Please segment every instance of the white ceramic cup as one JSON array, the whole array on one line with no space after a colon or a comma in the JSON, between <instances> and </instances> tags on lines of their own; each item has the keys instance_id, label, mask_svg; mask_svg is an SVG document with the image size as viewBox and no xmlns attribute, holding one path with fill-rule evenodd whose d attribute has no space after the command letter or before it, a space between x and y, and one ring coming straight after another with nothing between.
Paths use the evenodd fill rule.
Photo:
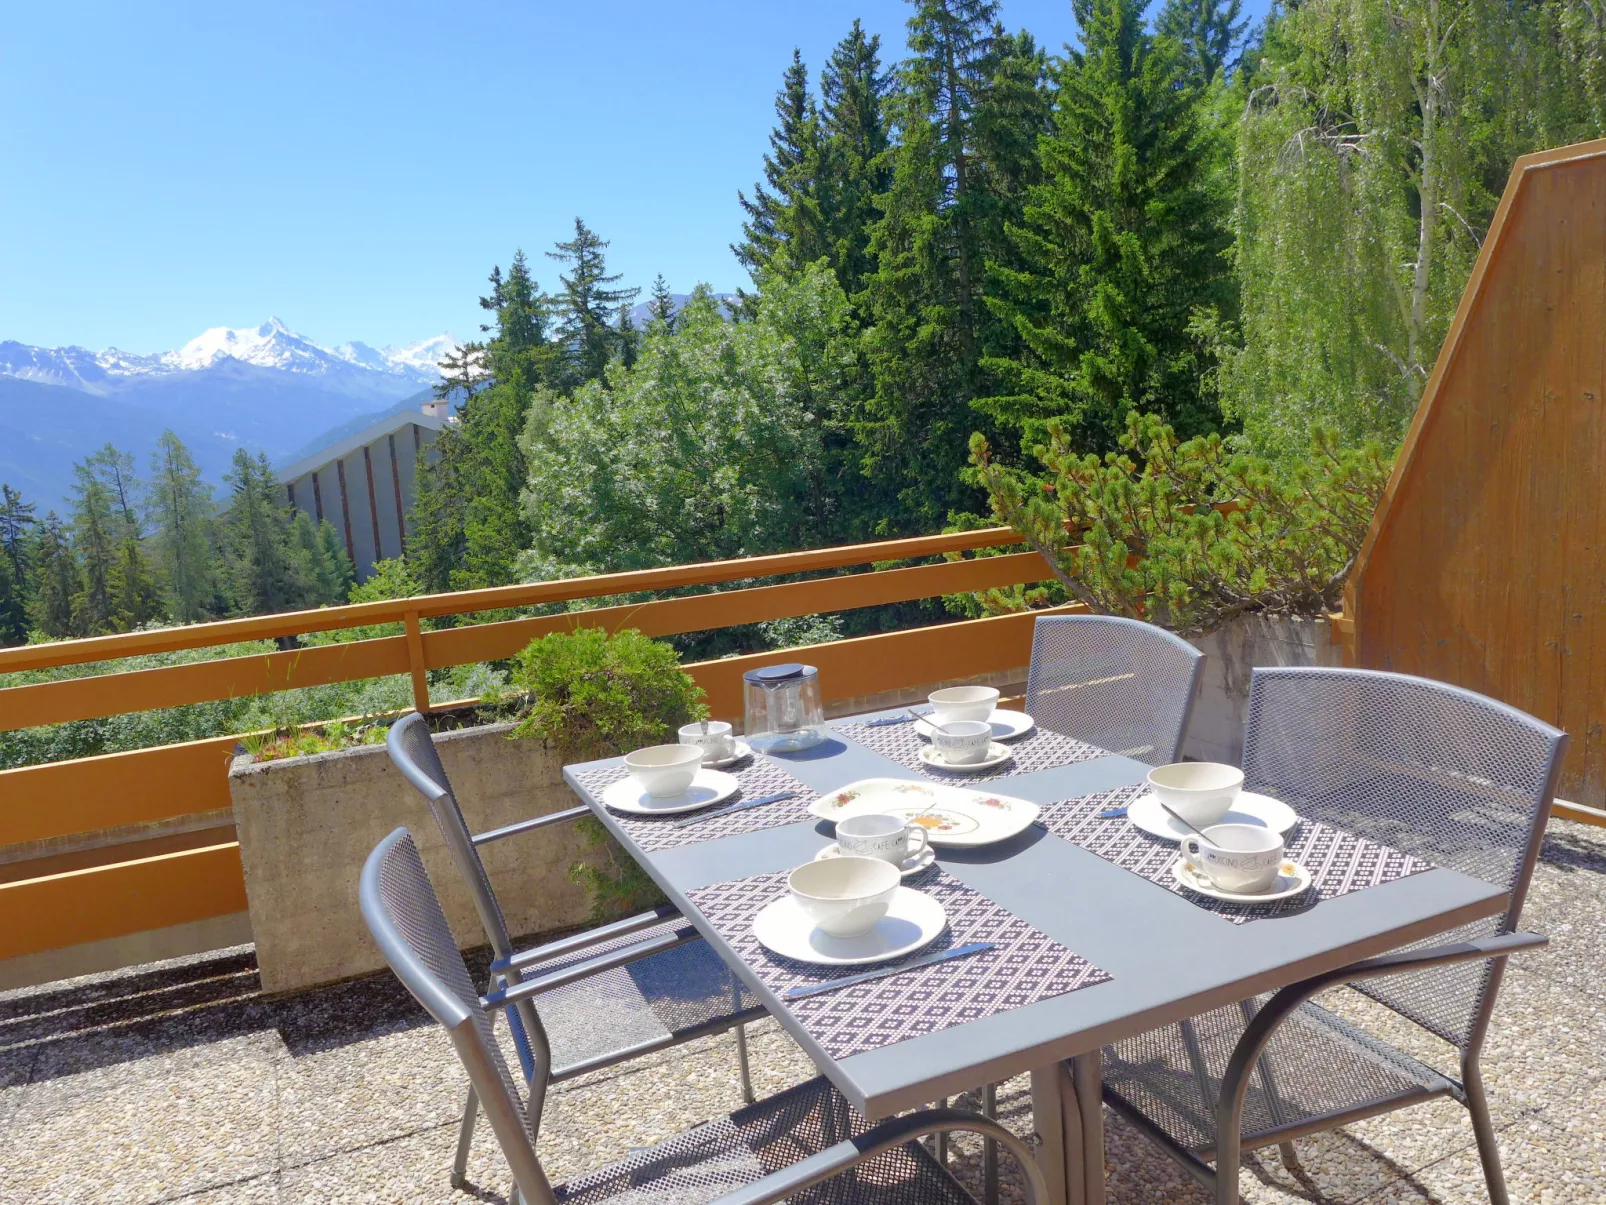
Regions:
<instances>
[{"instance_id":1,"label":"white ceramic cup","mask_svg":"<svg viewBox=\"0 0 1606 1205\"><path fill-rule=\"evenodd\" d=\"M1236 893L1251 894L1267 891L1276 883L1286 848L1282 836L1273 829L1251 824L1220 824L1203 829L1204 839L1192 834L1182 838L1180 844L1183 855L1190 865L1203 874L1220 890Z\"/></svg>"},{"instance_id":2,"label":"white ceramic cup","mask_svg":"<svg viewBox=\"0 0 1606 1205\"><path fill-rule=\"evenodd\" d=\"M995 688L972 686L964 686L942 689L928 694L928 701L932 709L932 717L937 723L944 724L955 721L985 721L996 706L1001 693Z\"/></svg>"},{"instance_id":3,"label":"white ceramic cup","mask_svg":"<svg viewBox=\"0 0 1606 1205\"><path fill-rule=\"evenodd\" d=\"M678 733L680 743L699 746L703 751L703 760L708 762L725 760L735 753L735 741L732 725L726 721L707 721L706 734L701 723L692 723L682 726Z\"/></svg>"},{"instance_id":4,"label":"white ceramic cup","mask_svg":"<svg viewBox=\"0 0 1606 1205\"><path fill-rule=\"evenodd\" d=\"M885 914L901 879L900 871L889 862L876 858L847 856L806 863L790 873L789 880L792 897L804 913L821 930L832 937L852 937L868 932Z\"/></svg>"},{"instance_id":5,"label":"white ceramic cup","mask_svg":"<svg viewBox=\"0 0 1606 1205\"><path fill-rule=\"evenodd\" d=\"M946 763L958 765L973 763L983 759L992 738L992 726L983 720L964 720L948 722L931 726L928 731L931 742Z\"/></svg>"},{"instance_id":6,"label":"white ceramic cup","mask_svg":"<svg viewBox=\"0 0 1606 1205\"><path fill-rule=\"evenodd\" d=\"M923 854L929 842L928 831L921 826L907 823L896 817L879 814L868 814L846 818L836 823L836 834L842 855L875 858L902 867Z\"/></svg>"},{"instance_id":7,"label":"white ceramic cup","mask_svg":"<svg viewBox=\"0 0 1606 1205\"><path fill-rule=\"evenodd\" d=\"M664 744L639 749L626 755L624 759L627 769L636 782L651 796L662 798L681 794L690 787L702 763L703 751L700 746L681 744Z\"/></svg>"},{"instance_id":8,"label":"white ceramic cup","mask_svg":"<svg viewBox=\"0 0 1606 1205\"><path fill-rule=\"evenodd\" d=\"M1147 781L1155 797L1196 828L1203 829L1220 821L1228 811L1242 789L1244 778L1243 770L1227 764L1200 762L1180 762L1156 767L1147 773Z\"/></svg>"}]
</instances>

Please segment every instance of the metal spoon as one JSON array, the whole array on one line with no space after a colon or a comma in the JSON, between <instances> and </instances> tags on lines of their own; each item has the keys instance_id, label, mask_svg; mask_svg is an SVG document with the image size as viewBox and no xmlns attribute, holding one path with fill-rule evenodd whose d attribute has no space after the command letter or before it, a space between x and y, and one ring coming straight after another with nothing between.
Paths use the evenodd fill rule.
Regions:
<instances>
[{"instance_id":1,"label":"metal spoon","mask_svg":"<svg viewBox=\"0 0 1606 1205\"><path fill-rule=\"evenodd\" d=\"M1185 827L1203 841L1210 842L1210 840L1205 834L1168 806L1156 795L1155 800L1166 813Z\"/></svg>"}]
</instances>

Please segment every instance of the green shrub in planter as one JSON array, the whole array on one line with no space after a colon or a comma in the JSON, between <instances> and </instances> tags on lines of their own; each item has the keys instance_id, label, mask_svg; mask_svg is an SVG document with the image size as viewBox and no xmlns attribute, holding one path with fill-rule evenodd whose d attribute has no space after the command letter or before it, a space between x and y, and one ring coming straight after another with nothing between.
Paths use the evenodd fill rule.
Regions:
<instances>
[{"instance_id":1,"label":"green shrub in planter","mask_svg":"<svg viewBox=\"0 0 1606 1205\"><path fill-rule=\"evenodd\" d=\"M535 640L516 657L511 674L511 687L525 694L529 702L513 734L517 738L540 739L556 749L565 762L588 761L621 754L643 746L674 741L681 725L707 716L702 691L680 665L674 649L631 630L610 634L600 629L584 628L572 632L556 633ZM604 920L664 902L652 879L609 838L600 824L588 817L580 826L590 845L607 851L609 867L576 866L570 871L575 881L591 890L594 919Z\"/></svg>"}]
</instances>

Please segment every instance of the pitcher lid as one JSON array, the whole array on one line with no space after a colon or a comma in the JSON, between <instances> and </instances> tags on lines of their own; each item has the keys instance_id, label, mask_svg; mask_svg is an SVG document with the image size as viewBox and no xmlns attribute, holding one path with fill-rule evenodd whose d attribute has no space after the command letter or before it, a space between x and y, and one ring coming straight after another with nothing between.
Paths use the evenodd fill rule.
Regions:
<instances>
[{"instance_id":1,"label":"pitcher lid","mask_svg":"<svg viewBox=\"0 0 1606 1205\"><path fill-rule=\"evenodd\" d=\"M783 663L747 671L743 674L744 682L760 686L776 686L786 682L816 676L817 668L799 663Z\"/></svg>"}]
</instances>

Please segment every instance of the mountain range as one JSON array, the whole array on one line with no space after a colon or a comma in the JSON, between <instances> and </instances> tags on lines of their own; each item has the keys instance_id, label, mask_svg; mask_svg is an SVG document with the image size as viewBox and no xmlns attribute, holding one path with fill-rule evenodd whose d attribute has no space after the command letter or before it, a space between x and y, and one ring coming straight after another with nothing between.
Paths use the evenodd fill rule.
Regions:
<instances>
[{"instance_id":1,"label":"mountain range","mask_svg":"<svg viewBox=\"0 0 1606 1205\"><path fill-rule=\"evenodd\" d=\"M277 461L316 442L321 434L374 411L423 396L439 379L437 364L457 343L447 334L405 345L377 348L355 341L327 347L295 332L275 317L255 328L211 328L176 350L141 356L113 348L97 352L78 347L44 348L0 340L0 478L46 509L61 507L71 488L72 464L109 441L131 454L143 470L162 430L173 429L188 446L207 478L217 485L237 447L266 452Z\"/></svg>"}]
</instances>

